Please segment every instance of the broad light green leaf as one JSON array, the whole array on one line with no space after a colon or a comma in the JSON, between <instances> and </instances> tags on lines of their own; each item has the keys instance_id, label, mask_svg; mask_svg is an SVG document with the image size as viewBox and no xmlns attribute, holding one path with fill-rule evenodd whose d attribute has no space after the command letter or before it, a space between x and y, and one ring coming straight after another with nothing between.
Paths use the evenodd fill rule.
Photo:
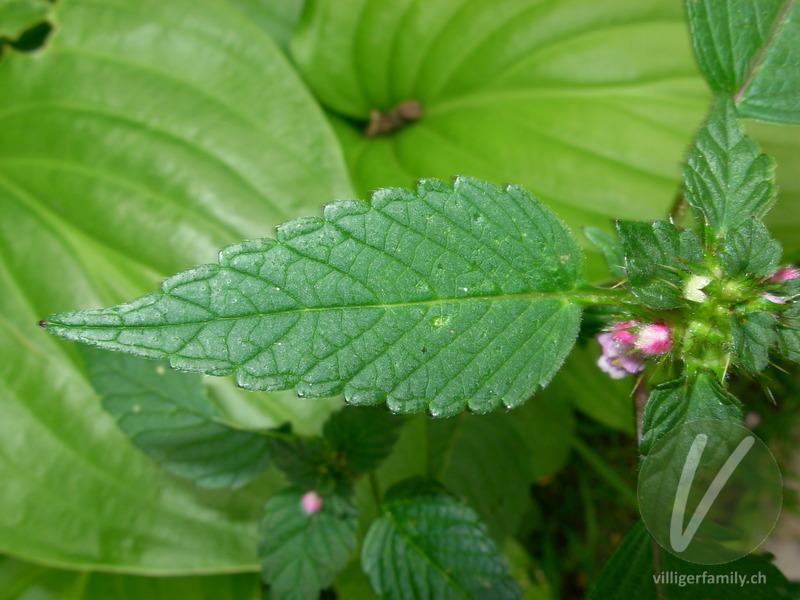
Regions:
<instances>
[{"instance_id":1,"label":"broad light green leaf","mask_svg":"<svg viewBox=\"0 0 800 600\"><path fill-rule=\"evenodd\" d=\"M687 9L693 44L698 62L713 90L730 94L738 104L740 113L746 117L785 123L800 123L800 4L794 0L686 0Z\"/></svg>"},{"instance_id":2,"label":"broad light green leaf","mask_svg":"<svg viewBox=\"0 0 800 600\"><path fill-rule=\"evenodd\" d=\"M117 303L151 290L164 275L210 259L220 246L270 231L276 223L304 212L310 197L315 204L351 194L334 136L302 83L268 37L236 12L215 1L138 2L65 0L54 7L58 25L44 50L31 55L5 54L0 62L0 361L0 481L0 549L48 563L140 572L208 572L256 569L257 521L266 488L210 493L168 474L131 444L101 407L73 346L56 343L35 324L46 313ZM306 415L309 420L323 418L331 407L319 403L313 411L298 401L256 395L264 422ZM228 397L242 395L229 384Z\"/></svg>"},{"instance_id":3,"label":"broad light green leaf","mask_svg":"<svg viewBox=\"0 0 800 600\"><path fill-rule=\"evenodd\" d=\"M593 294L574 290L581 281L582 255L568 229L550 212L520 187L501 188L472 179L460 177L453 186L437 180L422 181L417 190L387 189L374 193L371 203L345 200L326 206L324 219L308 217L280 225L277 240L264 238L230 246L221 252L219 265L204 265L169 278L159 291L125 305L48 317L46 329L64 338L153 357L168 356L173 367L216 375L235 374L238 384L248 389L279 390L295 386L300 396L321 397L343 393L351 404L387 404L395 412L427 411L434 416L450 416L467 408L479 412L519 405L550 380L567 355L575 339L581 310L578 301L595 298Z\"/></svg>"},{"instance_id":4,"label":"broad light green leaf","mask_svg":"<svg viewBox=\"0 0 800 600\"><path fill-rule=\"evenodd\" d=\"M609 231L611 218L648 219L663 218L675 198L679 182L679 166L692 135L707 110L708 91L696 68L681 4L670 0L562 0L553 3L536 0L438 0L434 3L414 0L351 0L344 11L337 0L309 1L292 44L293 57L317 96L336 116L332 116L360 194L387 185L409 186L415 179L466 174L498 183L513 181L525 186L573 226L590 224ZM389 136L366 138L362 132L372 109L386 111L409 98L421 101L423 118ZM592 278L603 277L599 258L593 263Z\"/></svg>"},{"instance_id":5,"label":"broad light green leaf","mask_svg":"<svg viewBox=\"0 0 800 600\"><path fill-rule=\"evenodd\" d=\"M304 0L224 0L229 4L239 10L268 34L283 51L288 50L289 41L302 11Z\"/></svg>"},{"instance_id":6,"label":"broad light green leaf","mask_svg":"<svg viewBox=\"0 0 800 600\"><path fill-rule=\"evenodd\" d=\"M707 123L699 130L689 151L684 171L685 196L690 205L703 216L714 231L723 234L743 223L751 217L762 218L775 201L774 162L769 156L762 154L753 140L745 135L737 116L736 109L730 100L721 97L715 103Z\"/></svg>"},{"instance_id":7,"label":"broad light green leaf","mask_svg":"<svg viewBox=\"0 0 800 600\"><path fill-rule=\"evenodd\" d=\"M521 598L522 591L509 574L507 564L473 510L434 482L411 480L397 485L386 495L381 516L371 525L362 547L362 565L377 593L389 600L441 599L500 600Z\"/></svg>"},{"instance_id":8,"label":"broad light green leaf","mask_svg":"<svg viewBox=\"0 0 800 600\"><path fill-rule=\"evenodd\" d=\"M733 277L746 275L757 278L763 278L767 277L775 272L780 262L782 250L780 244L774 239L761 221L756 219L749 219L729 232L722 243L720 257L720 262L726 275Z\"/></svg>"},{"instance_id":9,"label":"broad light green leaf","mask_svg":"<svg viewBox=\"0 0 800 600\"><path fill-rule=\"evenodd\" d=\"M734 315L730 318L732 329L731 334L735 356L745 369L754 373L761 371L769 364L769 352L777 340L776 327L776 317L768 311L754 311L742 316Z\"/></svg>"},{"instance_id":10,"label":"broad light green leaf","mask_svg":"<svg viewBox=\"0 0 800 600\"><path fill-rule=\"evenodd\" d=\"M309 515L300 504L304 491L290 488L275 495L267 502L260 528L261 538L259 552L262 562L262 574L265 582L269 583L272 599L277 600L316 600L321 590L331 584L335 576L347 563L356 546L358 522L356 509L349 500L334 495L325 497L321 509Z\"/></svg>"},{"instance_id":11,"label":"broad light green leaf","mask_svg":"<svg viewBox=\"0 0 800 600\"><path fill-rule=\"evenodd\" d=\"M55 569L10 558L2 558L0 562L0 600L176 600L180 599L203 600L259 600L261 596L259 577L255 574L247 574L195 577L150 577Z\"/></svg>"},{"instance_id":12,"label":"broad light green leaf","mask_svg":"<svg viewBox=\"0 0 800 600\"><path fill-rule=\"evenodd\" d=\"M659 439L674 428L689 421L719 419L739 423L743 422L743 409L740 401L723 389L714 374L704 371L697 371L688 382L685 377L656 385L651 392L644 409L642 420L643 435L640 444L640 453L645 456Z\"/></svg>"},{"instance_id":13,"label":"broad light green leaf","mask_svg":"<svg viewBox=\"0 0 800 600\"><path fill-rule=\"evenodd\" d=\"M657 561L653 557L653 540L640 520L626 535L618 545L586 599L588 600L700 600L789 600L794 597L789 591L790 585L786 578L772 563L769 556L752 554L732 562L719 565L702 565L684 561L661 549ZM654 574L659 578L663 572L673 583L662 582L657 591ZM747 579L748 583L743 585L738 581L731 581L731 572ZM699 580L706 576L706 582L696 581L690 585L685 584L687 576ZM767 582L760 583L760 573ZM713 577L719 581L708 582Z\"/></svg>"},{"instance_id":14,"label":"broad light green leaf","mask_svg":"<svg viewBox=\"0 0 800 600\"><path fill-rule=\"evenodd\" d=\"M50 3L46 0L0 0L0 38L17 39L22 32L44 19L50 9ZM2 43L0 43L0 50L2 50Z\"/></svg>"},{"instance_id":15,"label":"broad light green leaf","mask_svg":"<svg viewBox=\"0 0 800 600\"><path fill-rule=\"evenodd\" d=\"M634 292L641 301L651 307L663 309L675 308L683 304L682 291L684 280L693 267L702 264L703 257L700 242L692 231L679 229L671 223L660 221L649 223L637 221L617 221L617 227L625 256L626 274Z\"/></svg>"},{"instance_id":16,"label":"broad light green leaf","mask_svg":"<svg viewBox=\"0 0 800 600\"><path fill-rule=\"evenodd\" d=\"M456 419L427 422L429 473L475 509L495 540L502 541L517 531L523 516L530 504L530 487L536 480L551 476L563 466L569 454L574 426L574 420L568 398L554 394L549 388L513 411L484 415L463 414Z\"/></svg>"},{"instance_id":17,"label":"broad light green leaf","mask_svg":"<svg viewBox=\"0 0 800 600\"><path fill-rule=\"evenodd\" d=\"M156 361L84 347L81 351L86 360L91 383L102 399L103 407L116 419L119 426L131 439L135 445L158 461L163 468L175 474L192 479L200 486L239 488L265 470L270 462L270 438L265 435L236 429L225 423L222 416L207 396L198 375L178 373L170 369L167 361Z\"/></svg>"}]
</instances>

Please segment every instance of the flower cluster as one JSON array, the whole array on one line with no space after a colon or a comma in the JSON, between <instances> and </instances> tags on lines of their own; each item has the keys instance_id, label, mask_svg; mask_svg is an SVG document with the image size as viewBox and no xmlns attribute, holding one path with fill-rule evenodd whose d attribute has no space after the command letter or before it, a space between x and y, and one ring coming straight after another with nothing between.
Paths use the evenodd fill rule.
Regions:
<instances>
[{"instance_id":1,"label":"flower cluster","mask_svg":"<svg viewBox=\"0 0 800 600\"><path fill-rule=\"evenodd\" d=\"M656 322L644 324L635 319L619 322L614 324L611 330L598 334L597 339L602 348L602 353L597 363L599 367L613 378L617 379L640 372L645 368L645 362L648 357L668 352L672 348L673 342L673 334L670 326L662 322Z\"/></svg>"}]
</instances>

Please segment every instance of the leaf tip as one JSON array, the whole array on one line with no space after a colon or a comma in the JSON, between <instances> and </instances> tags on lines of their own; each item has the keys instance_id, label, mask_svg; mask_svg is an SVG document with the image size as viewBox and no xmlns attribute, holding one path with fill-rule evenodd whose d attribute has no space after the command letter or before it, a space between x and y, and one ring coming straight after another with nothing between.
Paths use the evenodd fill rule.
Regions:
<instances>
[{"instance_id":1,"label":"leaf tip","mask_svg":"<svg viewBox=\"0 0 800 600\"><path fill-rule=\"evenodd\" d=\"M40 320L39 322L38 320L38 326L42 328L46 328L48 325L48 321L44 320Z\"/></svg>"}]
</instances>

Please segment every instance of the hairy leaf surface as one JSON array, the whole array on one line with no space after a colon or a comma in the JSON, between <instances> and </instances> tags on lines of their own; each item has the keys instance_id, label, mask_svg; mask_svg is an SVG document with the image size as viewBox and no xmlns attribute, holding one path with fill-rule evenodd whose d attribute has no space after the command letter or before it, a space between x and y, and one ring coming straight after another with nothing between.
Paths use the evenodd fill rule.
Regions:
<instances>
[{"instance_id":1,"label":"hairy leaf surface","mask_svg":"<svg viewBox=\"0 0 800 600\"><path fill-rule=\"evenodd\" d=\"M781 245L774 239L761 221L756 219L749 219L731 231L724 240L721 248L720 261L725 273L730 276L747 275L758 278L767 277L775 272L781 259Z\"/></svg>"},{"instance_id":2,"label":"hairy leaf surface","mask_svg":"<svg viewBox=\"0 0 800 600\"><path fill-rule=\"evenodd\" d=\"M91 383L102 398L103 406L117 421L118 425L131 439L135 445L158 461L165 470L192 479L200 486L238 488L262 472L270 462L270 437L256 433L238 430L225 423L223 417L208 397L198 375L178 373L170 369L167 361L155 361L86 347L82 352L86 360Z\"/></svg>"},{"instance_id":3,"label":"hairy leaf surface","mask_svg":"<svg viewBox=\"0 0 800 600\"><path fill-rule=\"evenodd\" d=\"M473 510L434 482L412 480L400 483L387 493L381 516L373 522L366 536L362 549L362 565L377 593L391 600L420 600L430 598L445 600L511 600L520 598L522 593L516 582L510 577L507 564Z\"/></svg>"},{"instance_id":4,"label":"hairy leaf surface","mask_svg":"<svg viewBox=\"0 0 800 600\"><path fill-rule=\"evenodd\" d=\"M321 397L342 393L353 404L387 403L394 412L428 411L435 416L449 416L466 408L483 413L502 405L520 405L540 386L545 385L564 361L577 335L581 292L572 290L581 282L582 255L568 229L549 211L520 187L501 188L468 178L459 178L453 186L437 180L422 181L417 191L390 188L374 193L371 204L345 200L326 206L325 218L303 218L280 225L276 239L257 239L223 249L218 265L205 265L167 279L160 292L108 309L61 314L48 318L46 329L64 338L153 357L167 356L174 367L217 375L235 374L238 383L248 389L279 390L295 386L301 396Z\"/></svg>"},{"instance_id":5,"label":"hairy leaf surface","mask_svg":"<svg viewBox=\"0 0 800 600\"><path fill-rule=\"evenodd\" d=\"M776 331L776 316L766 311L755 311L739 317L732 316L732 340L736 357L746 369L754 373L761 371L769 364L769 352L777 340Z\"/></svg>"},{"instance_id":6,"label":"hairy leaf surface","mask_svg":"<svg viewBox=\"0 0 800 600\"><path fill-rule=\"evenodd\" d=\"M319 511L309 515L303 508L301 502L304 491L297 489L287 489L270 498L266 505L260 527L259 555L262 560L262 573L264 580L270 587L271 597L275 600L316 600L321 590L331 584L335 576L347 563L356 546L356 537L358 525L356 509L349 500L333 495L324 497L323 504Z\"/></svg>"},{"instance_id":7,"label":"hairy leaf surface","mask_svg":"<svg viewBox=\"0 0 800 600\"><path fill-rule=\"evenodd\" d=\"M723 234L740 225L751 217L762 218L775 201L774 162L769 156L762 154L753 140L745 135L732 102L722 96L715 103L707 123L699 130L689 151L684 171L685 195L689 204L703 216L714 231Z\"/></svg>"},{"instance_id":8,"label":"hairy leaf surface","mask_svg":"<svg viewBox=\"0 0 800 600\"><path fill-rule=\"evenodd\" d=\"M686 4L695 52L698 62L713 90L730 94L736 102L742 116L783 123L800 123L800 3L794 0L687 0Z\"/></svg>"},{"instance_id":9,"label":"hairy leaf surface","mask_svg":"<svg viewBox=\"0 0 800 600\"><path fill-rule=\"evenodd\" d=\"M701 371L692 376L690 382L683 378L657 385L651 392L644 409L642 424L643 435L640 445L640 454L647 455L653 446L662 436L681 424L691 421L711 419L720 419L740 423L743 419L743 409L740 401L724 390L712 373Z\"/></svg>"}]
</instances>

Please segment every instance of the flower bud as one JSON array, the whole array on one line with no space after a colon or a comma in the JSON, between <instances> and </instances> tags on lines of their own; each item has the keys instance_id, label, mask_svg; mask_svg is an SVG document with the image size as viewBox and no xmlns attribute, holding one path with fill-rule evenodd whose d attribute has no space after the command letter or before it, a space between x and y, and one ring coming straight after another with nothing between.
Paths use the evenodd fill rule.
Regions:
<instances>
[{"instance_id":1,"label":"flower bud","mask_svg":"<svg viewBox=\"0 0 800 600\"><path fill-rule=\"evenodd\" d=\"M635 345L636 349L647 355L661 354L670 350L673 342L672 335L672 330L666 323L660 322L645 325L639 329Z\"/></svg>"},{"instance_id":2,"label":"flower bud","mask_svg":"<svg viewBox=\"0 0 800 600\"><path fill-rule=\"evenodd\" d=\"M300 503L303 510L306 514L311 515L317 512L322 508L323 502L323 498L314 490L310 490L302 496Z\"/></svg>"},{"instance_id":3,"label":"flower bud","mask_svg":"<svg viewBox=\"0 0 800 600\"><path fill-rule=\"evenodd\" d=\"M795 279L800 278L800 270L792 267L787 267L779 270L767 279L768 282L773 283L782 283L782 282Z\"/></svg>"}]
</instances>

